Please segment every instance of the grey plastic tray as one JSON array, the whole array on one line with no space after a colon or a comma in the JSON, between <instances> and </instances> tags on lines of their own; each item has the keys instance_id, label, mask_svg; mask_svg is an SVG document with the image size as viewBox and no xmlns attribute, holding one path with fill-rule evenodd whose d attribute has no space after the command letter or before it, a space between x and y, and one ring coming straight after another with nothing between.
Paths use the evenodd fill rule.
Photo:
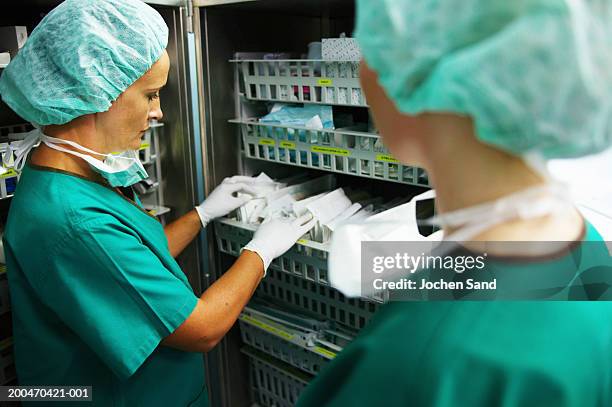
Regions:
<instances>
[{"instance_id":1,"label":"grey plastic tray","mask_svg":"<svg viewBox=\"0 0 612 407\"><path fill-rule=\"evenodd\" d=\"M268 270L267 276L262 280L257 291L258 295L284 302L290 305L335 321L354 329L360 329L364 327L378 308L385 298L348 298L330 286L327 277L327 252L322 249L316 249L305 245L316 245L315 242L299 241L288 252L273 261ZM242 247L249 242L253 235L253 231L244 228L239 222L228 219L220 219L215 222L215 231L218 246L220 251L234 256L238 256Z\"/></svg>"},{"instance_id":2,"label":"grey plastic tray","mask_svg":"<svg viewBox=\"0 0 612 407\"><path fill-rule=\"evenodd\" d=\"M25 123L27 124L20 124L5 126L0 126L0 140L2 141L6 141L8 137L9 134L14 133L24 133L29 131L34 128L33 127L32 125Z\"/></svg>"},{"instance_id":3,"label":"grey plastic tray","mask_svg":"<svg viewBox=\"0 0 612 407\"><path fill-rule=\"evenodd\" d=\"M260 284L257 294L267 298L279 300L301 309L331 320L357 330L362 329L367 323L378 308L379 303L363 299L347 298L338 291L330 287L314 283L290 274L281 272L274 269L270 269L267 276Z\"/></svg>"},{"instance_id":4,"label":"grey plastic tray","mask_svg":"<svg viewBox=\"0 0 612 407\"><path fill-rule=\"evenodd\" d=\"M379 297L359 299L353 298L348 298L330 286L327 277L327 252L324 245L314 242L301 240L287 252L272 262L267 272L267 276L261 282L256 294L269 298L282 301L292 306L337 322L357 330L363 328L379 306L386 298ZM238 256L242 247L247 244L252 237L253 230L246 229L252 225L246 225L231 219L223 218L215 221L215 232L218 246L220 251L231 255Z\"/></svg>"},{"instance_id":5,"label":"grey plastic tray","mask_svg":"<svg viewBox=\"0 0 612 407\"><path fill-rule=\"evenodd\" d=\"M12 196L18 182L20 175L21 174L12 168L8 168L8 172L0 175L0 199L8 198ZM9 139L9 135L13 133L24 133L34 128L28 124L16 124L18 125L4 126L0 126L0 142L5 143L13 141L13 139ZM0 162L3 158L5 153L5 148L0 148ZM2 165L1 161L0 165Z\"/></svg>"},{"instance_id":6,"label":"grey plastic tray","mask_svg":"<svg viewBox=\"0 0 612 407\"><path fill-rule=\"evenodd\" d=\"M241 350L249 357L250 364L251 386L255 395L255 400L262 406L292 407L296 404L300 394L313 377L298 371L286 364L249 347L245 347Z\"/></svg>"},{"instance_id":7,"label":"grey plastic tray","mask_svg":"<svg viewBox=\"0 0 612 407\"><path fill-rule=\"evenodd\" d=\"M332 105L343 105L368 107L359 81L359 62L351 61L292 60L231 60L236 64L244 83L245 94L248 99L255 100L277 101L311 103L320 103Z\"/></svg>"},{"instance_id":8,"label":"grey plastic tray","mask_svg":"<svg viewBox=\"0 0 612 407\"><path fill-rule=\"evenodd\" d=\"M316 347L309 349L292 342L292 339L297 335L290 330L276 327L257 320L253 321L248 320L246 315L242 315L239 321L242 338L243 342L251 346L283 361L310 374L317 374L325 363L336 355L330 354L324 349Z\"/></svg>"},{"instance_id":9,"label":"grey plastic tray","mask_svg":"<svg viewBox=\"0 0 612 407\"><path fill-rule=\"evenodd\" d=\"M229 121L240 125L245 155L251 158L316 169L425 187L429 186L427 175L423 169L402 164L390 155L388 151L382 144L377 134L348 130L319 130L296 126L289 126L277 124L260 123L253 119L241 120L237 119Z\"/></svg>"},{"instance_id":10,"label":"grey plastic tray","mask_svg":"<svg viewBox=\"0 0 612 407\"><path fill-rule=\"evenodd\" d=\"M304 278L304 279L325 285L329 285L327 274L327 259L328 253L325 249L325 245L315 242L303 240L299 240L288 252L272 261L270 268L275 269ZM245 224L232 219L223 218L215 221L215 229L218 247L222 252L236 256L238 256L242 247L248 243L252 237L256 226Z\"/></svg>"}]
</instances>

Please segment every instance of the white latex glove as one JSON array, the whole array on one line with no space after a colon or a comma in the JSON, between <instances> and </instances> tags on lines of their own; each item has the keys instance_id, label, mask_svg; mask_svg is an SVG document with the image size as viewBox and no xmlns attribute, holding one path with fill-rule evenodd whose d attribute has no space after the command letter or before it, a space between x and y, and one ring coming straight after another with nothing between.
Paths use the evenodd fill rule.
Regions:
<instances>
[{"instance_id":1,"label":"white latex glove","mask_svg":"<svg viewBox=\"0 0 612 407\"><path fill-rule=\"evenodd\" d=\"M224 179L224 182L235 183L255 184L258 185L273 185L278 183L273 180L268 178L253 177L249 176L236 175L236 176L231 177Z\"/></svg>"},{"instance_id":2,"label":"white latex glove","mask_svg":"<svg viewBox=\"0 0 612 407\"><path fill-rule=\"evenodd\" d=\"M243 205L250 200L256 195L257 191L248 185L241 183L232 182L230 178L225 178L221 184L215 188L205 201L195 208L204 227L213 219L223 216ZM238 197L238 193L249 194Z\"/></svg>"},{"instance_id":3,"label":"white latex glove","mask_svg":"<svg viewBox=\"0 0 612 407\"><path fill-rule=\"evenodd\" d=\"M295 219L275 219L263 223L255 233L253 239L241 250L248 250L257 253L263 261L264 267L264 276L267 269L273 259L280 256L290 249L304 234L314 227L316 220L310 213Z\"/></svg>"}]
</instances>

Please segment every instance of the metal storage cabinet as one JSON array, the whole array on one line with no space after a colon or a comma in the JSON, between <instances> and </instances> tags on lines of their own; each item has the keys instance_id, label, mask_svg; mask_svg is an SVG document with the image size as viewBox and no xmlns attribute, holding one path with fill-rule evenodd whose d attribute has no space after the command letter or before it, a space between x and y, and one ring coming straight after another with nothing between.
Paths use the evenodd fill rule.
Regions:
<instances>
[{"instance_id":1,"label":"metal storage cabinet","mask_svg":"<svg viewBox=\"0 0 612 407\"><path fill-rule=\"evenodd\" d=\"M335 2L342 6L348 5L349 9L340 8L346 13L341 21L322 15L330 12L325 1L264 1L232 2L211 1L195 2L199 9L194 12L194 29L196 36L196 48L201 54L198 63L198 77L201 81L200 103L204 144L205 167L204 172L208 186L216 185L225 177L239 173L254 174L263 169L272 175L282 176L292 173L290 168L261 161L242 159L238 128L227 120L239 117L240 105L235 96L240 80L230 62L235 52L282 51L303 50L308 43L331 33L331 24L340 25L349 32L352 24L352 1ZM244 346L237 325L208 357L209 365L208 374L212 406L247 406L256 401L250 387L250 378L261 386L270 385L276 372L264 359L258 359L259 379L254 372L249 378L249 361L239 350ZM214 230L208 230L211 278L215 278L232 263L233 257L220 255L214 243ZM305 385L304 377L285 378L292 401L298 397L293 391ZM267 400L281 404L271 396Z\"/></svg>"},{"instance_id":2,"label":"metal storage cabinet","mask_svg":"<svg viewBox=\"0 0 612 407\"><path fill-rule=\"evenodd\" d=\"M304 171L313 176L335 174L339 186L360 187L387 199L414 195L428 186L426 175L421 169L402 166L382 148L372 146L379 137L367 132L337 131L308 133L317 139L317 150L299 140L288 139L286 126L260 124L246 119L253 113L261 113L262 101L288 99L292 102L327 103L355 111L367 120L367 106L362 94L352 95L350 91L359 86L357 63L323 63L321 69L325 78L316 78L312 63L297 61L280 61L285 67L270 61L235 62L236 53L281 52L305 53L309 42L336 37L342 32L353 33L354 0L195 0L193 18L204 167L203 174L207 190L236 173L255 175L262 171L281 179ZM327 284L327 249L317 242L299 241L288 253L274 262L256 293L256 297L278 300L276 305L290 312L300 312L319 320L312 325L329 321L332 327L341 327L341 332L322 327L323 338L313 338L308 331L283 323L283 315L273 317L249 306L227 337L207 357L212 406L247 406L253 404L283 406L293 405L305 385L334 354L333 349L341 348L351 339L346 333L356 331L364 325L380 303L381 298L367 301L346 298ZM207 230L210 280L215 280L233 261L241 248L251 237L253 228L225 218ZM348 89L343 98L326 88L320 89L322 83L328 87ZM283 68L296 71L298 76L282 75ZM289 148L293 151L297 159L289 159ZM296 91L293 99L288 93Z\"/></svg>"}]
</instances>

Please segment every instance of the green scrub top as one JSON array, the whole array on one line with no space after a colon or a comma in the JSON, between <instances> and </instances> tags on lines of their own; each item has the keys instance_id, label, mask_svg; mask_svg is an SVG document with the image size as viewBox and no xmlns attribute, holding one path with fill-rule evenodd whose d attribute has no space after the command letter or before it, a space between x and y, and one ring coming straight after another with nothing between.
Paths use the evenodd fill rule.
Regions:
<instances>
[{"instance_id":1,"label":"green scrub top","mask_svg":"<svg viewBox=\"0 0 612 407\"><path fill-rule=\"evenodd\" d=\"M327 365L302 393L297 406L360 406L487 407L492 406L517 407L530 406L579 407L612 405L612 302L562 301L521 302L445 301L419 302L390 302L383 306L355 340ZM569 254L579 265L579 271L591 270L599 264L610 264L610 256L596 230L588 223L584 241L599 241L598 247L589 246L589 255L576 255L585 244L581 244Z\"/></svg>"},{"instance_id":2,"label":"green scrub top","mask_svg":"<svg viewBox=\"0 0 612 407\"><path fill-rule=\"evenodd\" d=\"M69 173L28 164L23 172L10 208L4 239L13 319L15 360L19 385L67 385L92 386L93 401L82 404L92 406L208 406L208 395L205 387L203 354L190 353L159 345L161 340L170 334L191 314L198 300L185 275L170 253L162 225L136 202L126 198L110 187Z\"/></svg>"}]
</instances>

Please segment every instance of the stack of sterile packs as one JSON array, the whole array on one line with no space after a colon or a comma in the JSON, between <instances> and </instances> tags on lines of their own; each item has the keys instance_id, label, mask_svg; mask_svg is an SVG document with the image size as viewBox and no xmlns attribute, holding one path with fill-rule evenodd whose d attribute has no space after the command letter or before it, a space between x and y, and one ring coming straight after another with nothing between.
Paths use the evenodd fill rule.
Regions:
<instances>
[{"instance_id":1,"label":"stack of sterile packs","mask_svg":"<svg viewBox=\"0 0 612 407\"><path fill-rule=\"evenodd\" d=\"M291 126L300 126L315 129L334 129L333 111L331 106L323 105L310 105L298 106L276 103L272 107L269 113L259 119L260 123L279 124Z\"/></svg>"},{"instance_id":2,"label":"stack of sterile packs","mask_svg":"<svg viewBox=\"0 0 612 407\"><path fill-rule=\"evenodd\" d=\"M256 177L241 177L241 181L259 192L255 197L237 210L237 220L244 223L257 224L277 218L288 218L293 219L309 213L318 221L315 226L306 237L316 242L327 243L332 239L333 232L346 223L359 223L367 221L373 217L377 219L394 219L395 214L403 214L402 208L407 204L408 198L397 198L384 204L383 198L375 197L364 191L347 188L338 188L334 175L327 175L303 182L303 177L279 181L275 181L263 173Z\"/></svg>"}]
</instances>

